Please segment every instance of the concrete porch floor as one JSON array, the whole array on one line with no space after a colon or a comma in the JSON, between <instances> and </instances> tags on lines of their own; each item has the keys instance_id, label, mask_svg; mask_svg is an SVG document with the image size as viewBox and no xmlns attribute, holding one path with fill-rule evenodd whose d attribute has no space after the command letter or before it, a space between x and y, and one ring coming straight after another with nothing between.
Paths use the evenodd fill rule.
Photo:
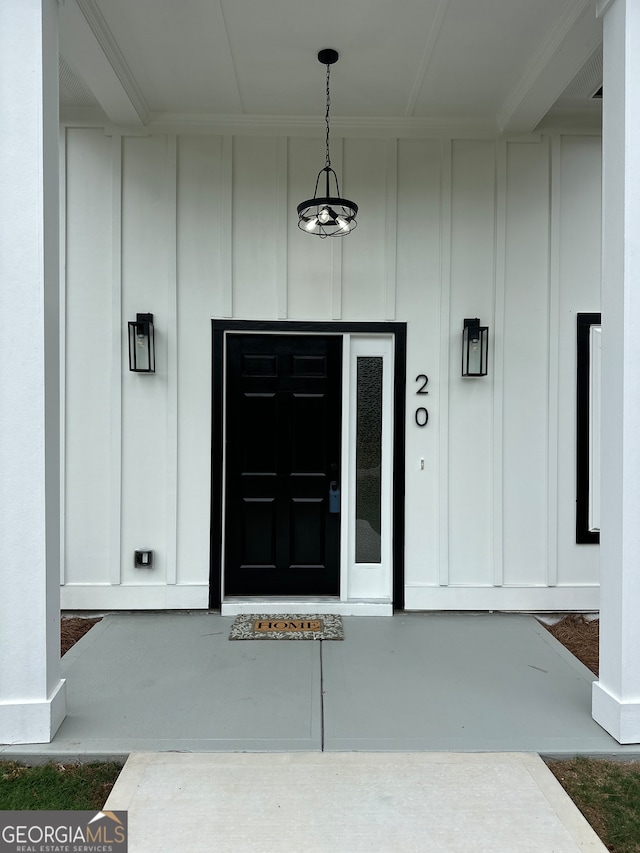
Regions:
<instances>
[{"instance_id":1,"label":"concrete porch floor","mask_svg":"<svg viewBox=\"0 0 640 853\"><path fill-rule=\"evenodd\" d=\"M62 660L63 677L67 680L68 715L51 744L0 745L1 758L50 759L125 757L133 751L236 752L360 751L365 752L530 752L556 756L583 754L640 757L640 746L621 746L591 719L591 684L595 677L569 653L532 616L503 614L399 614L392 617L344 617L345 641L228 641L232 618L210 613L140 613L107 615Z\"/></svg>"}]
</instances>

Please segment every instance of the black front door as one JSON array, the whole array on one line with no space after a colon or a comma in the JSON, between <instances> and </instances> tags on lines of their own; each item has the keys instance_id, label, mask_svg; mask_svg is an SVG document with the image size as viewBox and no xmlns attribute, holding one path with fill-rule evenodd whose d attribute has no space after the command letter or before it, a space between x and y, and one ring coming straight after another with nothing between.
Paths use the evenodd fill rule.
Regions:
<instances>
[{"instance_id":1,"label":"black front door","mask_svg":"<svg viewBox=\"0 0 640 853\"><path fill-rule=\"evenodd\" d=\"M341 432L341 367L342 339L338 336L227 334L226 359L225 595L339 595L339 564L340 534L339 488Z\"/></svg>"}]
</instances>

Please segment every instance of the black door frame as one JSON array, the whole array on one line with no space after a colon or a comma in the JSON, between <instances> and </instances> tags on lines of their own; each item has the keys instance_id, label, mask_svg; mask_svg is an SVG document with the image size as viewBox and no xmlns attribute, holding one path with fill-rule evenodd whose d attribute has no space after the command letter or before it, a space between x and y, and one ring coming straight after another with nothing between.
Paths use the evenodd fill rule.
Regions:
<instances>
[{"instance_id":1,"label":"black door frame","mask_svg":"<svg viewBox=\"0 0 640 853\"><path fill-rule=\"evenodd\" d=\"M222 586L223 566L222 557L224 484L223 480L224 452L223 442L224 426L224 341L226 332L263 333L337 334L392 334L394 339L394 378L393 395L394 405L393 472L393 508L392 531L393 579L392 584L393 608L401 611L404 607L404 538L405 516L405 409L406 387L406 344L407 324L399 322L345 322L255 321L212 319L212 435L211 460L210 576L209 609L219 609L222 602Z\"/></svg>"}]
</instances>

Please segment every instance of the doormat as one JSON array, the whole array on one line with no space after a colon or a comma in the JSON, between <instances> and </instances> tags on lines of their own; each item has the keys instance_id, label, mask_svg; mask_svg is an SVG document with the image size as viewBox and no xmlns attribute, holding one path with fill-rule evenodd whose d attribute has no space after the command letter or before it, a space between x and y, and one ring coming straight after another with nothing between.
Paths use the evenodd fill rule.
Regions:
<instances>
[{"instance_id":1,"label":"doormat","mask_svg":"<svg viewBox=\"0 0 640 853\"><path fill-rule=\"evenodd\" d=\"M344 640L342 616L332 615L286 615L244 614L236 617L229 635L229 640Z\"/></svg>"}]
</instances>

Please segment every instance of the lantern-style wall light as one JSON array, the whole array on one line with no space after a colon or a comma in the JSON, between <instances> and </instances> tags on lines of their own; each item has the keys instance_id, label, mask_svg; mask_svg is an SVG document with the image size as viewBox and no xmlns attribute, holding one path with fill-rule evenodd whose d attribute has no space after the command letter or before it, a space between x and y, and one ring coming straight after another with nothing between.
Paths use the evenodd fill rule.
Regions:
<instances>
[{"instance_id":1,"label":"lantern-style wall light","mask_svg":"<svg viewBox=\"0 0 640 853\"><path fill-rule=\"evenodd\" d=\"M462 337L462 377L479 377L487 375L488 349L488 326L480 326L480 320L476 318L470 319L464 319Z\"/></svg>"},{"instance_id":2,"label":"lantern-style wall light","mask_svg":"<svg viewBox=\"0 0 640 853\"><path fill-rule=\"evenodd\" d=\"M129 363L130 371L145 373L155 373L155 344L153 314L149 313L136 313L136 321L128 321Z\"/></svg>"}]
</instances>

